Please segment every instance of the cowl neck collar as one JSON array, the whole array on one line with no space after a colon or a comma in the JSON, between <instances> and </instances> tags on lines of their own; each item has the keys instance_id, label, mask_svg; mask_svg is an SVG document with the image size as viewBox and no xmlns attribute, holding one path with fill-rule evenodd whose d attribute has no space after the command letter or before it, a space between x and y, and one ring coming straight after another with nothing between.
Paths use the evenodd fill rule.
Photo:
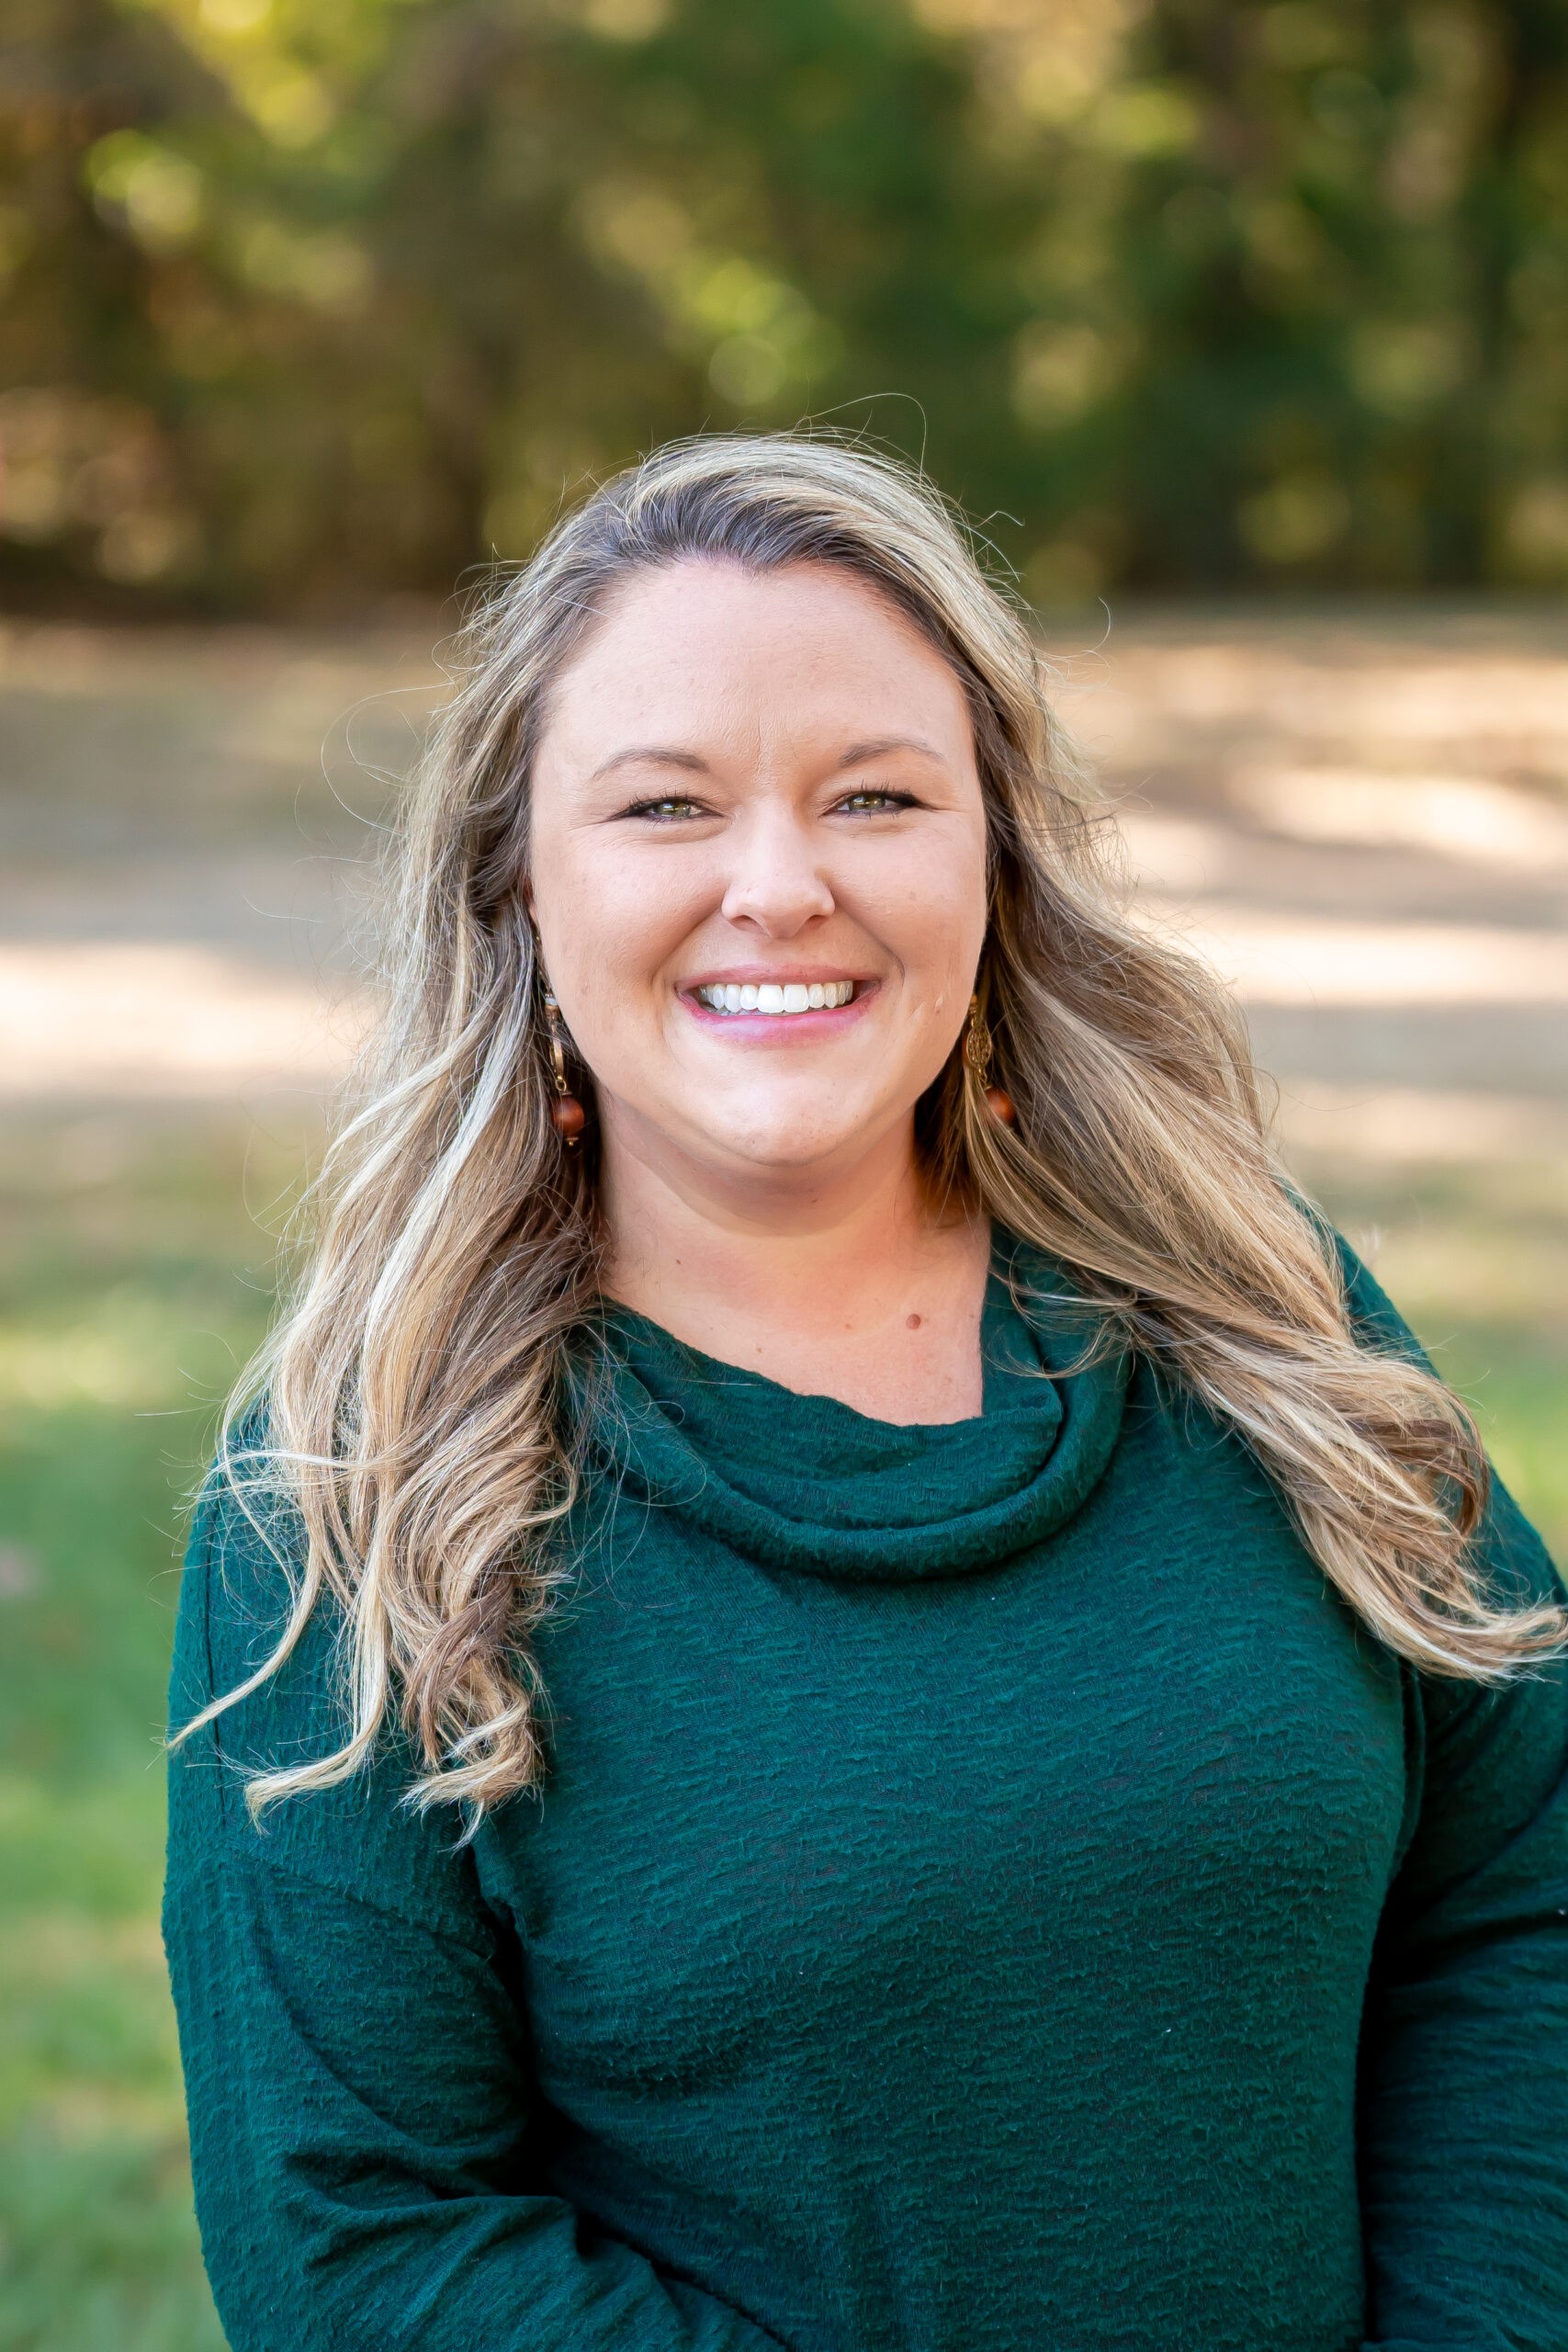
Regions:
<instances>
[{"instance_id":1,"label":"cowl neck collar","mask_svg":"<svg viewBox=\"0 0 1568 2352\"><path fill-rule=\"evenodd\" d=\"M984 1402L981 1415L956 1423L898 1425L877 1421L831 1398L803 1395L689 1347L647 1318L618 1306L606 1311L599 1379L590 1383L589 1442L619 1487L761 1565L829 1578L893 1581L952 1576L998 1564L1050 1536L1077 1511L1106 1469L1119 1433L1129 1372L1129 1353L1055 1262L1005 1238L998 1238L983 1312Z\"/></svg>"}]
</instances>

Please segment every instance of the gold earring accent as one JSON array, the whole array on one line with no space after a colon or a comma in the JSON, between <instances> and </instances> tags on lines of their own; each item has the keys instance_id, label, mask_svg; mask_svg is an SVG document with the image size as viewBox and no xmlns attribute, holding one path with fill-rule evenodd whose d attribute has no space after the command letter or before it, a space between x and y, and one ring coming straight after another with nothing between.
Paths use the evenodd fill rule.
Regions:
<instances>
[{"instance_id":1,"label":"gold earring accent","mask_svg":"<svg viewBox=\"0 0 1568 2352\"><path fill-rule=\"evenodd\" d=\"M558 1001L547 984L543 990L543 1000L547 1022L556 1101L551 1104L551 1119L568 1149L576 1147L587 1124L585 1107L571 1090L567 1071L564 1028Z\"/></svg>"},{"instance_id":2,"label":"gold earring accent","mask_svg":"<svg viewBox=\"0 0 1568 2352\"><path fill-rule=\"evenodd\" d=\"M984 1089L988 1080L993 1050L991 1035L981 1011L979 998L976 993L971 999L963 1050L964 1062L979 1086Z\"/></svg>"},{"instance_id":3,"label":"gold earring accent","mask_svg":"<svg viewBox=\"0 0 1568 2352\"><path fill-rule=\"evenodd\" d=\"M993 1117L1008 1127L1016 1125L1016 1110L1011 1099L1002 1088L988 1083L994 1049L990 1032L982 1013L977 993L972 997L963 1047L963 1059Z\"/></svg>"}]
</instances>

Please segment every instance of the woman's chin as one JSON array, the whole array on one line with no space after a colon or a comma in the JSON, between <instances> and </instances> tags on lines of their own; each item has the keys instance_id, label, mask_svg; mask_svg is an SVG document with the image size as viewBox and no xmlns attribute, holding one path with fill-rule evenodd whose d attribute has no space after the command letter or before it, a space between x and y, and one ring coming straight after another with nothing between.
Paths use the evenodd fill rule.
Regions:
<instances>
[{"instance_id":1,"label":"woman's chin","mask_svg":"<svg viewBox=\"0 0 1568 2352\"><path fill-rule=\"evenodd\" d=\"M642 1069L595 1072L595 1109L606 1138L648 1166L684 1159L721 1171L750 1167L760 1175L818 1167L840 1169L877 1145L892 1128L908 1136L919 1071L911 1072L908 1103L900 1104L881 1071L770 1070L714 1073L657 1068L651 1054Z\"/></svg>"},{"instance_id":2,"label":"woman's chin","mask_svg":"<svg viewBox=\"0 0 1568 2352\"><path fill-rule=\"evenodd\" d=\"M751 1172L760 1182L838 1168L860 1156L864 1139L853 1129L833 1123L812 1126L745 1126L712 1136L715 1165L721 1163L734 1173Z\"/></svg>"},{"instance_id":3,"label":"woman's chin","mask_svg":"<svg viewBox=\"0 0 1568 2352\"><path fill-rule=\"evenodd\" d=\"M842 1170L874 1148L888 1125L886 1105L874 1102L858 1107L836 1094L824 1102L818 1091L806 1100L787 1097L778 1102L705 1105L701 1113L680 1123L679 1148L686 1155L732 1180L750 1175L761 1184Z\"/></svg>"}]
</instances>

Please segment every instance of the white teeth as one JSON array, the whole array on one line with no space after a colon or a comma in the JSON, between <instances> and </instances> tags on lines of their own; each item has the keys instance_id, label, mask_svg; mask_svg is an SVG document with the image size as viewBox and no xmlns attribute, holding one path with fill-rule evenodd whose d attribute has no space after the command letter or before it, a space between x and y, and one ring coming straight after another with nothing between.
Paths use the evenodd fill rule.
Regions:
<instances>
[{"instance_id":1,"label":"white teeth","mask_svg":"<svg viewBox=\"0 0 1568 2352\"><path fill-rule=\"evenodd\" d=\"M814 1009L835 1009L851 1001L855 988L852 981L843 980L825 983L750 984L714 983L702 986L694 991L699 1001L713 1011L727 1013L755 1012L773 1016L793 1014Z\"/></svg>"}]
</instances>

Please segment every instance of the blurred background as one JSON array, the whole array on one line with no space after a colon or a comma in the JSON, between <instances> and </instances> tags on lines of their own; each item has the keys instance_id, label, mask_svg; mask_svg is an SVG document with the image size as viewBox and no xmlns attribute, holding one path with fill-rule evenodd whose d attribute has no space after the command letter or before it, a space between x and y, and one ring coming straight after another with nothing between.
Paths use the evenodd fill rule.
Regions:
<instances>
[{"instance_id":1,"label":"blurred background","mask_svg":"<svg viewBox=\"0 0 1568 2352\"><path fill-rule=\"evenodd\" d=\"M8 2352L220 2352L194 2237L173 2031L156 1935L164 1774L157 1748L183 1508L227 1384L267 1319L276 1237L320 1144L325 1098L367 1012L349 945L365 857L435 702L458 583L518 555L587 479L673 432L817 418L916 457L966 506L1036 612L1064 704L1121 815L1144 911L1216 959L1247 1004L1291 1161L1348 1229L1480 1414L1499 1464L1563 1556L1568 1530L1568 0L8 0L0 40L0 2344Z\"/></svg>"}]
</instances>

